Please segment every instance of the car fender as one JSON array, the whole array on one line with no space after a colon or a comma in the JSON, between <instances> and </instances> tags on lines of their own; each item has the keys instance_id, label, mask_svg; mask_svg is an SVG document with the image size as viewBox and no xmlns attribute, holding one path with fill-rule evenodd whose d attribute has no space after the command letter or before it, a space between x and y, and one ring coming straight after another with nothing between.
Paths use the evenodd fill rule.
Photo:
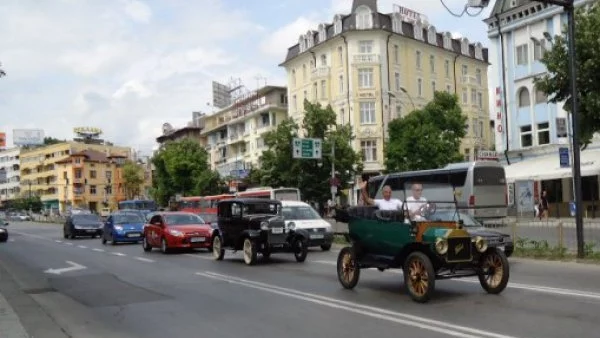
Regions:
<instances>
[{"instance_id":1,"label":"car fender","mask_svg":"<svg viewBox=\"0 0 600 338\"><path fill-rule=\"evenodd\" d=\"M296 229L290 231L289 241L292 242L297 238L301 238L304 242L307 242L309 240L310 236L307 230L303 229Z\"/></svg>"},{"instance_id":2,"label":"car fender","mask_svg":"<svg viewBox=\"0 0 600 338\"><path fill-rule=\"evenodd\" d=\"M244 230L242 233L242 237L244 238L248 237L252 239L259 238L261 234L261 230L247 229L249 230Z\"/></svg>"}]
</instances>

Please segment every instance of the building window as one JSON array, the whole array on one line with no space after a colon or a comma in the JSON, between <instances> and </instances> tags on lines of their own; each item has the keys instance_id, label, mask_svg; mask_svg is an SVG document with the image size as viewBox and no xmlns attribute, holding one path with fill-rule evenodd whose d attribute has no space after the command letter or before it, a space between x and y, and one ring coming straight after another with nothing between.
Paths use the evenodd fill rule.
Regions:
<instances>
[{"instance_id":1,"label":"building window","mask_svg":"<svg viewBox=\"0 0 600 338\"><path fill-rule=\"evenodd\" d=\"M471 89L471 102L473 105L477 104L477 91L475 89Z\"/></svg>"},{"instance_id":2,"label":"building window","mask_svg":"<svg viewBox=\"0 0 600 338\"><path fill-rule=\"evenodd\" d=\"M417 79L417 93L418 97L422 97L423 95L423 89L422 87L423 83L422 79Z\"/></svg>"},{"instance_id":3,"label":"building window","mask_svg":"<svg viewBox=\"0 0 600 338\"><path fill-rule=\"evenodd\" d=\"M468 93L467 89L463 89L462 92L462 100L463 104L467 104L468 102Z\"/></svg>"},{"instance_id":4,"label":"building window","mask_svg":"<svg viewBox=\"0 0 600 338\"><path fill-rule=\"evenodd\" d=\"M294 111L297 111L298 107L297 103L297 99L296 95L293 95L293 107Z\"/></svg>"},{"instance_id":5,"label":"building window","mask_svg":"<svg viewBox=\"0 0 600 338\"><path fill-rule=\"evenodd\" d=\"M339 78L339 93L342 94L344 93L344 80L343 75L340 75Z\"/></svg>"},{"instance_id":6,"label":"building window","mask_svg":"<svg viewBox=\"0 0 600 338\"><path fill-rule=\"evenodd\" d=\"M366 140L360 142L363 161L364 162L376 162L377 160L377 141L375 140Z\"/></svg>"},{"instance_id":7,"label":"building window","mask_svg":"<svg viewBox=\"0 0 600 338\"><path fill-rule=\"evenodd\" d=\"M516 55L517 65L527 65L528 63L528 48L527 44L523 44L516 47Z\"/></svg>"},{"instance_id":8,"label":"building window","mask_svg":"<svg viewBox=\"0 0 600 338\"><path fill-rule=\"evenodd\" d=\"M550 132L549 125L548 121L543 123L539 123L537 124L537 128L538 144L541 145L550 144Z\"/></svg>"},{"instance_id":9,"label":"building window","mask_svg":"<svg viewBox=\"0 0 600 338\"><path fill-rule=\"evenodd\" d=\"M97 174L96 170L91 170L90 173L90 178L93 179L97 178Z\"/></svg>"},{"instance_id":10,"label":"building window","mask_svg":"<svg viewBox=\"0 0 600 338\"><path fill-rule=\"evenodd\" d=\"M359 53L364 54L371 54L373 50L373 41L367 40L369 41L364 40L363 41L359 41Z\"/></svg>"},{"instance_id":11,"label":"building window","mask_svg":"<svg viewBox=\"0 0 600 338\"><path fill-rule=\"evenodd\" d=\"M482 92L478 92L477 95L477 104L480 109L483 109L483 96Z\"/></svg>"},{"instance_id":12,"label":"building window","mask_svg":"<svg viewBox=\"0 0 600 338\"><path fill-rule=\"evenodd\" d=\"M307 77L307 73L306 64L303 64L302 69L302 75L303 83L306 82Z\"/></svg>"},{"instance_id":13,"label":"building window","mask_svg":"<svg viewBox=\"0 0 600 338\"><path fill-rule=\"evenodd\" d=\"M398 45L394 45L394 52L393 56L394 58L394 62L395 64L399 64L399 47Z\"/></svg>"},{"instance_id":14,"label":"building window","mask_svg":"<svg viewBox=\"0 0 600 338\"><path fill-rule=\"evenodd\" d=\"M416 65L417 69L421 69L421 53L420 51L416 51Z\"/></svg>"},{"instance_id":15,"label":"building window","mask_svg":"<svg viewBox=\"0 0 600 338\"><path fill-rule=\"evenodd\" d=\"M547 103L547 98L546 94L542 91L536 88L535 103L538 104L543 104Z\"/></svg>"},{"instance_id":16,"label":"building window","mask_svg":"<svg viewBox=\"0 0 600 338\"><path fill-rule=\"evenodd\" d=\"M531 147L533 143L532 136L532 130L531 125L526 125L528 126L522 126L520 127L520 131L521 147Z\"/></svg>"},{"instance_id":17,"label":"building window","mask_svg":"<svg viewBox=\"0 0 600 338\"><path fill-rule=\"evenodd\" d=\"M356 25L357 29L370 29L372 26L372 17L371 12L369 8L365 6L361 6L356 9Z\"/></svg>"},{"instance_id":18,"label":"building window","mask_svg":"<svg viewBox=\"0 0 600 338\"><path fill-rule=\"evenodd\" d=\"M478 85L482 85L482 74L481 69L476 69L476 81Z\"/></svg>"},{"instance_id":19,"label":"building window","mask_svg":"<svg viewBox=\"0 0 600 338\"><path fill-rule=\"evenodd\" d=\"M534 60L536 61L540 61L543 57L546 51L545 48L545 44L544 40L541 41L536 39L535 41L534 39Z\"/></svg>"},{"instance_id":20,"label":"building window","mask_svg":"<svg viewBox=\"0 0 600 338\"><path fill-rule=\"evenodd\" d=\"M434 81L431 82L432 91L432 95L435 94L436 90L436 82Z\"/></svg>"},{"instance_id":21,"label":"building window","mask_svg":"<svg viewBox=\"0 0 600 338\"><path fill-rule=\"evenodd\" d=\"M111 185L107 185L105 188L106 195L111 195L112 193L112 187Z\"/></svg>"},{"instance_id":22,"label":"building window","mask_svg":"<svg viewBox=\"0 0 600 338\"><path fill-rule=\"evenodd\" d=\"M399 72L395 72L395 83L396 91L400 91L401 89L400 74Z\"/></svg>"},{"instance_id":23,"label":"building window","mask_svg":"<svg viewBox=\"0 0 600 338\"><path fill-rule=\"evenodd\" d=\"M316 100L318 96L318 87L317 82L314 82L313 87L313 94L312 96L315 101L316 101Z\"/></svg>"},{"instance_id":24,"label":"building window","mask_svg":"<svg viewBox=\"0 0 600 338\"><path fill-rule=\"evenodd\" d=\"M294 70L292 70L292 85L295 87L297 83L296 82L296 71Z\"/></svg>"},{"instance_id":25,"label":"building window","mask_svg":"<svg viewBox=\"0 0 600 338\"><path fill-rule=\"evenodd\" d=\"M462 75L463 77L468 75L468 67L467 65L463 65L462 68Z\"/></svg>"},{"instance_id":26,"label":"building window","mask_svg":"<svg viewBox=\"0 0 600 338\"><path fill-rule=\"evenodd\" d=\"M471 157L471 153L470 148L465 148L464 153L465 151L464 159L465 157L465 161L470 161Z\"/></svg>"},{"instance_id":27,"label":"building window","mask_svg":"<svg viewBox=\"0 0 600 338\"><path fill-rule=\"evenodd\" d=\"M321 66L327 66L327 57L324 53L322 56L321 54Z\"/></svg>"},{"instance_id":28,"label":"building window","mask_svg":"<svg viewBox=\"0 0 600 338\"><path fill-rule=\"evenodd\" d=\"M338 47L338 55L339 63L340 67L343 66L343 49L340 45L340 47Z\"/></svg>"},{"instance_id":29,"label":"building window","mask_svg":"<svg viewBox=\"0 0 600 338\"><path fill-rule=\"evenodd\" d=\"M327 81L323 80L321 82L321 98L325 99L326 97L326 82Z\"/></svg>"},{"instance_id":30,"label":"building window","mask_svg":"<svg viewBox=\"0 0 600 338\"><path fill-rule=\"evenodd\" d=\"M90 188L90 194L92 195L96 195L97 191L97 187L95 185L91 185Z\"/></svg>"},{"instance_id":31,"label":"building window","mask_svg":"<svg viewBox=\"0 0 600 338\"><path fill-rule=\"evenodd\" d=\"M372 102L360 102L360 123L363 124L374 124L376 123L375 110L375 102L370 101Z\"/></svg>"},{"instance_id":32,"label":"building window","mask_svg":"<svg viewBox=\"0 0 600 338\"><path fill-rule=\"evenodd\" d=\"M75 169L74 178L79 179L83 178L82 177L82 170L78 168L79 169Z\"/></svg>"},{"instance_id":33,"label":"building window","mask_svg":"<svg viewBox=\"0 0 600 338\"><path fill-rule=\"evenodd\" d=\"M523 107L529 107L531 104L529 91L527 88L523 87L519 90L518 95L518 107L522 108Z\"/></svg>"},{"instance_id":34,"label":"building window","mask_svg":"<svg viewBox=\"0 0 600 338\"><path fill-rule=\"evenodd\" d=\"M303 91L303 103L304 101L304 100L308 100L309 99L308 94L306 90Z\"/></svg>"},{"instance_id":35,"label":"building window","mask_svg":"<svg viewBox=\"0 0 600 338\"><path fill-rule=\"evenodd\" d=\"M339 113L340 117L340 123L343 124L344 120L344 115L345 113L344 108L341 108Z\"/></svg>"},{"instance_id":36,"label":"building window","mask_svg":"<svg viewBox=\"0 0 600 338\"><path fill-rule=\"evenodd\" d=\"M434 55L430 55L430 59L429 61L430 65L430 69L431 73L435 73L435 57Z\"/></svg>"},{"instance_id":37,"label":"building window","mask_svg":"<svg viewBox=\"0 0 600 338\"><path fill-rule=\"evenodd\" d=\"M396 105L396 110L395 117L393 118L398 118L402 117L402 105L398 103Z\"/></svg>"},{"instance_id":38,"label":"building window","mask_svg":"<svg viewBox=\"0 0 600 338\"><path fill-rule=\"evenodd\" d=\"M373 71L372 67L367 69L359 69L358 71L359 81L359 88L372 88L373 86Z\"/></svg>"},{"instance_id":39,"label":"building window","mask_svg":"<svg viewBox=\"0 0 600 338\"><path fill-rule=\"evenodd\" d=\"M451 85L446 85L446 91L449 93L451 93Z\"/></svg>"},{"instance_id":40,"label":"building window","mask_svg":"<svg viewBox=\"0 0 600 338\"><path fill-rule=\"evenodd\" d=\"M444 65L445 77L448 78L450 77L450 62L449 60L445 60Z\"/></svg>"}]
</instances>

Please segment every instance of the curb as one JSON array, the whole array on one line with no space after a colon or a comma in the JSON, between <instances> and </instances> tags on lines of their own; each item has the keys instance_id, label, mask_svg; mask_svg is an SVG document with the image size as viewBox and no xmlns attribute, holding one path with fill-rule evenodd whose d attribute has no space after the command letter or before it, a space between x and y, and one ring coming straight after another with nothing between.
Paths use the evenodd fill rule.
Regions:
<instances>
[{"instance_id":1,"label":"curb","mask_svg":"<svg viewBox=\"0 0 600 338\"><path fill-rule=\"evenodd\" d=\"M29 335L27 333L18 316L12 307L0 291L0 337L23 338L29 338Z\"/></svg>"}]
</instances>

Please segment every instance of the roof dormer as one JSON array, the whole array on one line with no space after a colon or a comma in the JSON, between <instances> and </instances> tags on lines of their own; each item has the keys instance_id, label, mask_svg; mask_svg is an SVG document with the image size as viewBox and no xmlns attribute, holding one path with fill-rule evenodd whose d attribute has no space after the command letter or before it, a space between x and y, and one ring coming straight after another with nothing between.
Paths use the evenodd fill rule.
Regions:
<instances>
[{"instance_id":1,"label":"roof dormer","mask_svg":"<svg viewBox=\"0 0 600 338\"><path fill-rule=\"evenodd\" d=\"M356 25L356 29L372 29L373 27L373 17L372 12L370 8L364 5L360 5L362 6L357 7L354 13L355 15Z\"/></svg>"},{"instance_id":2,"label":"roof dormer","mask_svg":"<svg viewBox=\"0 0 600 338\"><path fill-rule=\"evenodd\" d=\"M324 23L321 23L319 26L318 30L319 32L319 43L320 43L326 40L327 37L326 26Z\"/></svg>"},{"instance_id":3,"label":"roof dormer","mask_svg":"<svg viewBox=\"0 0 600 338\"><path fill-rule=\"evenodd\" d=\"M398 12L394 12L392 18L392 22L393 32L400 34L403 34L403 23L401 14Z\"/></svg>"},{"instance_id":4,"label":"roof dormer","mask_svg":"<svg viewBox=\"0 0 600 338\"><path fill-rule=\"evenodd\" d=\"M437 33L435 28L433 25L429 25L427 30L428 38L428 43L432 44L433 45L437 45Z\"/></svg>"},{"instance_id":5,"label":"roof dormer","mask_svg":"<svg viewBox=\"0 0 600 338\"><path fill-rule=\"evenodd\" d=\"M421 20L419 19L413 24L414 34L414 38L418 40L423 40L423 25Z\"/></svg>"},{"instance_id":6,"label":"roof dormer","mask_svg":"<svg viewBox=\"0 0 600 338\"><path fill-rule=\"evenodd\" d=\"M334 23L334 35L337 35L341 33L342 31L342 17L340 14L336 14L333 21Z\"/></svg>"},{"instance_id":7,"label":"roof dormer","mask_svg":"<svg viewBox=\"0 0 600 338\"><path fill-rule=\"evenodd\" d=\"M305 41L305 37L302 35L301 34L298 40L299 49L300 53L304 52L306 49Z\"/></svg>"},{"instance_id":8,"label":"roof dormer","mask_svg":"<svg viewBox=\"0 0 600 338\"><path fill-rule=\"evenodd\" d=\"M481 43L479 42L478 41L475 45L475 58L481 60L483 60L483 47Z\"/></svg>"},{"instance_id":9,"label":"roof dormer","mask_svg":"<svg viewBox=\"0 0 600 338\"><path fill-rule=\"evenodd\" d=\"M452 50L452 34L449 32L445 32L443 35L443 47L446 49Z\"/></svg>"},{"instance_id":10,"label":"roof dormer","mask_svg":"<svg viewBox=\"0 0 600 338\"><path fill-rule=\"evenodd\" d=\"M464 37L461 40L461 53L465 55L469 55L469 42L468 38Z\"/></svg>"}]
</instances>

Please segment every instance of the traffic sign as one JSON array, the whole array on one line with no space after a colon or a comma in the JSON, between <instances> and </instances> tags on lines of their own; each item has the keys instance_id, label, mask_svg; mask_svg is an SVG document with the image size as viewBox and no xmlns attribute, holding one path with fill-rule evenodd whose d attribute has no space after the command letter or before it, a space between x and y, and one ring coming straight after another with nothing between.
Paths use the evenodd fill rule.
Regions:
<instances>
[{"instance_id":1,"label":"traffic sign","mask_svg":"<svg viewBox=\"0 0 600 338\"><path fill-rule=\"evenodd\" d=\"M322 139L318 138L294 138L292 143L293 149L293 158L304 159L322 159Z\"/></svg>"},{"instance_id":2,"label":"traffic sign","mask_svg":"<svg viewBox=\"0 0 600 338\"><path fill-rule=\"evenodd\" d=\"M559 148L559 153L560 167L563 168L568 168L570 167L569 154L569 148L567 147L563 147Z\"/></svg>"}]
</instances>

